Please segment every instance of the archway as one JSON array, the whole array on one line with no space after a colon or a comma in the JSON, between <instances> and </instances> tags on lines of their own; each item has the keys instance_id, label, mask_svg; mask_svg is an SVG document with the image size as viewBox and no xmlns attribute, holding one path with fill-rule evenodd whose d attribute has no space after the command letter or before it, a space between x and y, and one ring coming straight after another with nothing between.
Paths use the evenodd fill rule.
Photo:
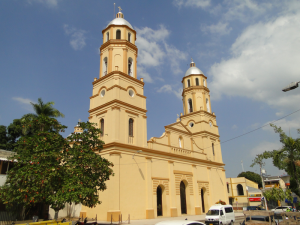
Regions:
<instances>
[{"instance_id":1,"label":"archway","mask_svg":"<svg viewBox=\"0 0 300 225\"><path fill-rule=\"evenodd\" d=\"M187 214L186 196L186 187L183 181L181 181L180 186L180 193L181 209L181 214Z\"/></svg>"},{"instance_id":2,"label":"archway","mask_svg":"<svg viewBox=\"0 0 300 225\"><path fill-rule=\"evenodd\" d=\"M163 214L163 205L162 196L162 192L163 192L161 187L159 186L158 186L156 191L157 197L157 216L162 216Z\"/></svg>"},{"instance_id":3,"label":"archway","mask_svg":"<svg viewBox=\"0 0 300 225\"><path fill-rule=\"evenodd\" d=\"M240 195L244 195L243 186L240 184L238 184L237 187L237 191L238 193L236 194Z\"/></svg>"},{"instance_id":4,"label":"archway","mask_svg":"<svg viewBox=\"0 0 300 225\"><path fill-rule=\"evenodd\" d=\"M205 213L205 208L204 195L204 191L202 187L201 192L201 196L202 208L202 212Z\"/></svg>"}]
</instances>

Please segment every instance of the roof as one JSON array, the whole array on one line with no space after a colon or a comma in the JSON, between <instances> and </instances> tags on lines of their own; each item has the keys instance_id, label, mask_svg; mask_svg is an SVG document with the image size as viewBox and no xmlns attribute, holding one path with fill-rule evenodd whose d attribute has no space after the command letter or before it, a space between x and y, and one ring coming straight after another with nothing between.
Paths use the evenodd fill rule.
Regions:
<instances>
[{"instance_id":1,"label":"roof","mask_svg":"<svg viewBox=\"0 0 300 225\"><path fill-rule=\"evenodd\" d=\"M132 29L133 29L132 25L127 21L123 18L116 18L110 22L107 26L108 27L110 25L126 25Z\"/></svg>"},{"instance_id":2,"label":"roof","mask_svg":"<svg viewBox=\"0 0 300 225\"><path fill-rule=\"evenodd\" d=\"M0 149L0 160L4 161L8 161L7 158L10 157L16 153L14 152Z\"/></svg>"},{"instance_id":3,"label":"roof","mask_svg":"<svg viewBox=\"0 0 300 225\"><path fill-rule=\"evenodd\" d=\"M192 74L203 74L204 76L204 74L199 68L195 67L191 67L186 71L185 76L188 76Z\"/></svg>"},{"instance_id":4,"label":"roof","mask_svg":"<svg viewBox=\"0 0 300 225\"><path fill-rule=\"evenodd\" d=\"M261 190L259 189L254 188L249 186L247 186L248 192L261 192Z\"/></svg>"}]
</instances>

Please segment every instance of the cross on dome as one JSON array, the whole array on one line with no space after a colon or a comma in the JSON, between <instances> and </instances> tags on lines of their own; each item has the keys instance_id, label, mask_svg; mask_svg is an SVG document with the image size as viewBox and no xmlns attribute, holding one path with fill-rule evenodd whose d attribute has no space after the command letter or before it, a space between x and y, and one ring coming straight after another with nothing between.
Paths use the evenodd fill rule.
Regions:
<instances>
[{"instance_id":1,"label":"cross on dome","mask_svg":"<svg viewBox=\"0 0 300 225\"><path fill-rule=\"evenodd\" d=\"M121 12L121 10L122 10L120 6L117 8L119 8L119 12Z\"/></svg>"}]
</instances>

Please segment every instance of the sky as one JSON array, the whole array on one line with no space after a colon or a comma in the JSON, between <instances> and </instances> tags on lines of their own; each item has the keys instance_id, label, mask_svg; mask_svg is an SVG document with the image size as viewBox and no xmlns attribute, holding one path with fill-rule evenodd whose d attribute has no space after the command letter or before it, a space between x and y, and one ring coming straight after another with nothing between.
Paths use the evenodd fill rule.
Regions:
<instances>
[{"instance_id":1,"label":"sky","mask_svg":"<svg viewBox=\"0 0 300 225\"><path fill-rule=\"evenodd\" d=\"M137 71L139 78L145 78L144 94L147 98L147 120L148 139L161 136L164 131L164 126L175 122L177 117L183 110L181 94L182 80L192 58L208 79L207 85L210 90L212 112L215 112L220 135L222 154L227 177L235 177L244 170L259 173L259 166L250 167L255 156L263 152L281 148L279 137L268 124L272 122L294 138L300 137L296 130L300 128L300 88L287 92L282 92L282 88L295 81L300 81L300 1L287 1L275 0L269 1L241 0L166 0L162 1L104 0L2 0L0 4L0 125L8 126L13 120L33 111L30 101L36 103L39 97L45 102L54 101L54 106L66 116L58 120L68 127L63 136L70 134L79 119L87 121L93 79L99 76L99 48L102 43L102 31L114 17L114 5L121 7L125 18L137 32L136 44L138 48ZM273 166L272 161L267 159L265 167L268 175L280 175L284 173Z\"/></svg>"}]
</instances>

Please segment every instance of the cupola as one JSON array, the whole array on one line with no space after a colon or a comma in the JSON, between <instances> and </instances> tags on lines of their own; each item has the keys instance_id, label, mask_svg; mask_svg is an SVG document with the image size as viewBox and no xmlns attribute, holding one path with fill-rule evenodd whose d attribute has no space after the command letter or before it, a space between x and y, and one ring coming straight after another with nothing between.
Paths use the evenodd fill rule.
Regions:
<instances>
[{"instance_id":1,"label":"cupola","mask_svg":"<svg viewBox=\"0 0 300 225\"><path fill-rule=\"evenodd\" d=\"M203 74L203 72L199 69L197 68L195 62L194 64L192 57L191 59L190 68L186 71L185 76L188 76L192 74Z\"/></svg>"}]
</instances>

